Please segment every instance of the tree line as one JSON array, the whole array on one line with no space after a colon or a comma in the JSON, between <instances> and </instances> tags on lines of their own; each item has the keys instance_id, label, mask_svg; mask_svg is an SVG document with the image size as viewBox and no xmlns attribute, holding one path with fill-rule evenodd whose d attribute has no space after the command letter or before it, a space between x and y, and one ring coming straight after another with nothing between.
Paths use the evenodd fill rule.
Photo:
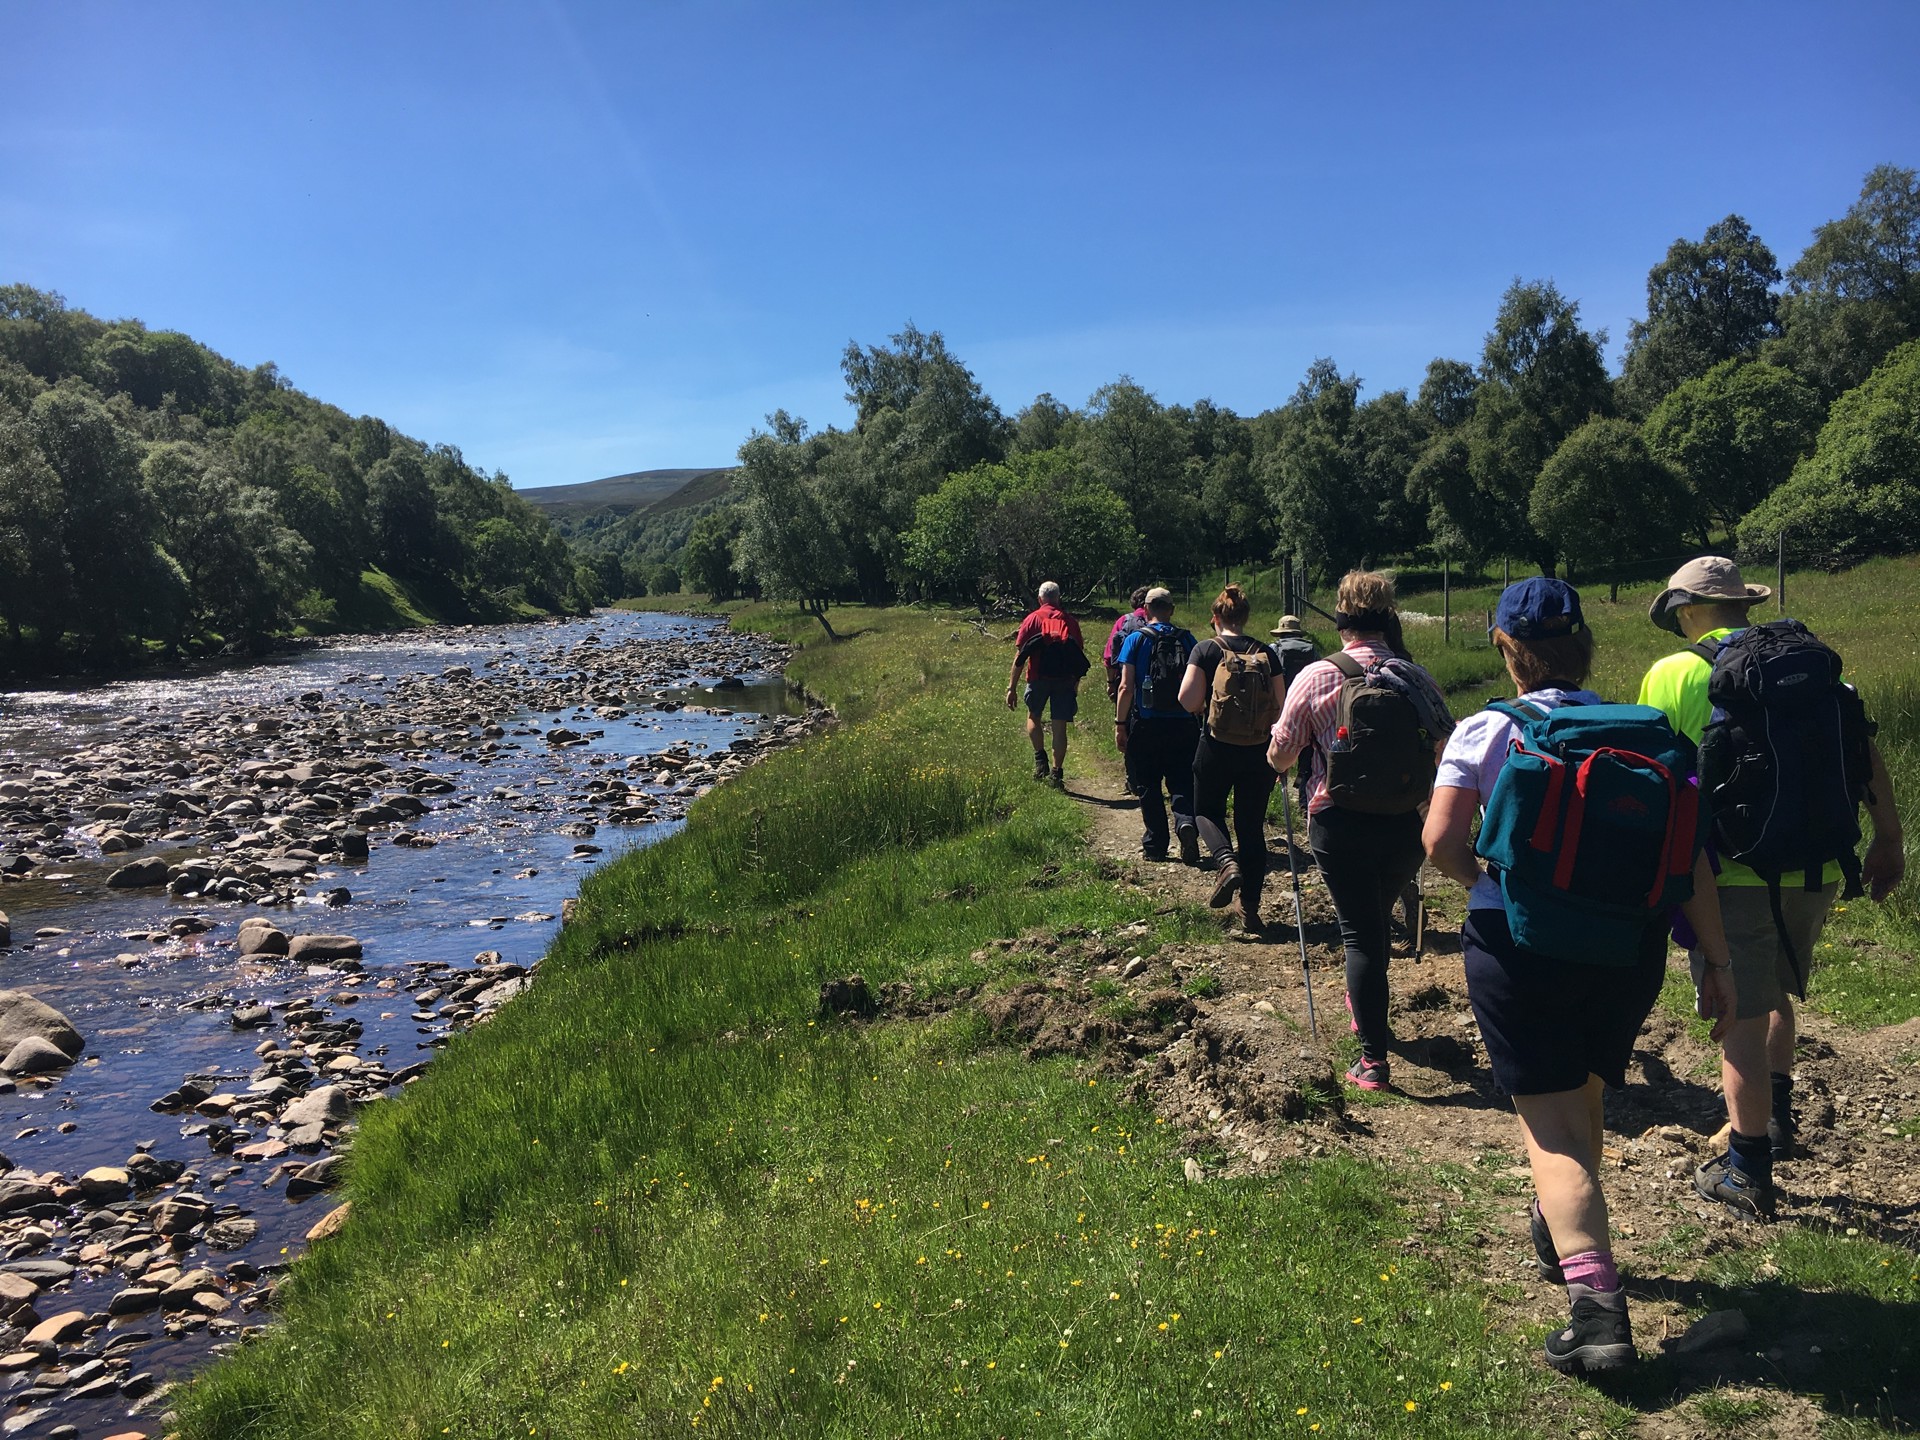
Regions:
<instances>
[{"instance_id":1,"label":"tree line","mask_svg":"<svg viewBox=\"0 0 1920 1440\"><path fill-rule=\"evenodd\" d=\"M1648 274L1646 317L1631 323L1620 374L1607 371L1606 338L1550 280L1515 280L1501 298L1477 359L1435 358L1418 388L1362 398L1362 380L1318 358L1285 403L1248 418L1207 400L1168 406L1123 374L1075 409L1044 393L1009 417L935 332L909 325L882 347L850 343L841 359L853 424L817 431L782 409L743 443L728 505L700 519L681 554L680 571L700 590L791 598L823 620L834 601L928 597L980 603L1024 595L1045 575L1077 593L1117 582L1291 556L1322 577L1401 556L1477 564L1504 557L1594 574L1719 538L1750 554L1783 546L1793 560L1838 567L1871 553L1920 549L1920 185L1914 170L1887 165L1867 174L1858 199L1787 270L1739 214L1675 242Z\"/></svg>"},{"instance_id":2,"label":"tree line","mask_svg":"<svg viewBox=\"0 0 1920 1440\"><path fill-rule=\"evenodd\" d=\"M437 618L463 619L582 609L592 603L597 580L502 474L484 475L451 446L423 444L371 416L354 417L294 389L271 363L244 369L180 332L151 330L137 320L102 321L49 292L11 284L0 288L0 644L0 662L41 668L71 661L114 663L143 648L181 655L259 643L293 629L354 628L366 604L366 582L382 572Z\"/></svg>"}]
</instances>

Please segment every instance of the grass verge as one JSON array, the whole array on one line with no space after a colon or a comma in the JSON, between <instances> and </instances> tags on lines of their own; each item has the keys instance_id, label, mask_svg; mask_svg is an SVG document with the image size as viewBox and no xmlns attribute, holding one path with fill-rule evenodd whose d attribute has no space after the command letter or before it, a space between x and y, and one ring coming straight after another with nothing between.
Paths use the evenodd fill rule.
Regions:
<instances>
[{"instance_id":1,"label":"grass verge","mask_svg":"<svg viewBox=\"0 0 1920 1440\"><path fill-rule=\"evenodd\" d=\"M984 943L1031 927L1153 925L1147 945L1179 935L1187 920L1095 871L1072 802L1027 780L1014 721L993 706L1006 651L940 617L884 611L844 617L851 640L797 656L796 679L836 700L850 724L721 788L697 806L684 832L595 876L530 995L448 1051L403 1099L368 1111L352 1158L350 1227L301 1261L285 1294L283 1323L181 1393L181 1434L194 1437L511 1435L1088 1433L1143 1436L1224 1428L1307 1435L1529 1436L1615 1415L1602 1399L1557 1383L1490 1322L1477 1288L1450 1285L1447 1253L1409 1247L1408 1177L1338 1158L1258 1179L1186 1184L1178 1141L1107 1078L1065 1059L1031 1063L995 1043L971 1008L926 1021L857 1025L821 1017L819 983L852 972L911 983L920 998L1020 980L1019 959Z\"/></svg>"}]
</instances>

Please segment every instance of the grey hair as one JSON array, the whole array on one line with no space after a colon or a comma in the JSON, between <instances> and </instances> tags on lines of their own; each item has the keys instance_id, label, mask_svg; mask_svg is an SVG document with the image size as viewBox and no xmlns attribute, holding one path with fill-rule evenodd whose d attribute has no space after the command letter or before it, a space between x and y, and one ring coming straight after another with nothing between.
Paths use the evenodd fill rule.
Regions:
<instances>
[{"instance_id":1,"label":"grey hair","mask_svg":"<svg viewBox=\"0 0 1920 1440\"><path fill-rule=\"evenodd\" d=\"M1058 583L1049 579L1041 584L1038 591L1038 597L1041 602L1049 603L1056 602L1061 598L1062 592Z\"/></svg>"}]
</instances>

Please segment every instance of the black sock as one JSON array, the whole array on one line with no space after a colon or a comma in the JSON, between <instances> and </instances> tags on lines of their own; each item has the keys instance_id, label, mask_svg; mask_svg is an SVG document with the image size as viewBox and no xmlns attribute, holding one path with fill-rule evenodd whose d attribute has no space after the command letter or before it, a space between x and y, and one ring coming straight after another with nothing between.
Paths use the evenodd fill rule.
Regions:
<instances>
[{"instance_id":1,"label":"black sock","mask_svg":"<svg viewBox=\"0 0 1920 1440\"><path fill-rule=\"evenodd\" d=\"M1746 1136L1736 1131L1731 1134L1731 1150L1734 1166L1755 1180L1765 1183L1771 1180L1772 1149L1769 1137L1763 1133L1757 1136Z\"/></svg>"},{"instance_id":2,"label":"black sock","mask_svg":"<svg viewBox=\"0 0 1920 1440\"><path fill-rule=\"evenodd\" d=\"M1771 1074L1772 1104L1771 1111L1773 1119L1782 1130L1792 1132L1795 1128L1793 1116L1793 1099L1794 1079L1792 1075L1775 1072Z\"/></svg>"}]
</instances>

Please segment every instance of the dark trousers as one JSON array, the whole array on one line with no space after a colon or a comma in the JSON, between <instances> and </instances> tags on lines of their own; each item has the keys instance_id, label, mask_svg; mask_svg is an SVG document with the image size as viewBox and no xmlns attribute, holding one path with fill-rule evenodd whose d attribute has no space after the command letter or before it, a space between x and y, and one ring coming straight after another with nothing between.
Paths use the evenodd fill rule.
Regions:
<instances>
[{"instance_id":1,"label":"dark trousers","mask_svg":"<svg viewBox=\"0 0 1920 1440\"><path fill-rule=\"evenodd\" d=\"M1199 734L1198 721L1191 717L1173 718L1136 718L1130 727L1126 757L1126 773L1131 786L1139 797L1143 827L1142 852L1163 857L1168 849L1170 836L1167 812L1171 808L1174 826L1191 823L1194 812L1192 793L1194 757Z\"/></svg>"},{"instance_id":2,"label":"dark trousers","mask_svg":"<svg viewBox=\"0 0 1920 1440\"><path fill-rule=\"evenodd\" d=\"M1264 746L1219 743L1203 735L1196 746L1193 769L1194 805L1202 834L1218 858L1235 858L1246 894L1258 897L1267 870L1266 815L1277 777L1266 761ZM1231 798L1234 813L1233 840L1228 844L1226 811Z\"/></svg>"},{"instance_id":3,"label":"dark trousers","mask_svg":"<svg viewBox=\"0 0 1920 1440\"><path fill-rule=\"evenodd\" d=\"M1330 807L1310 817L1309 842L1335 907L1345 950L1347 992L1352 1002L1364 1057L1370 1061L1385 1061L1390 1037L1388 968L1390 959L1390 915L1397 898L1418 873L1424 857L1419 812L1384 817Z\"/></svg>"}]
</instances>

